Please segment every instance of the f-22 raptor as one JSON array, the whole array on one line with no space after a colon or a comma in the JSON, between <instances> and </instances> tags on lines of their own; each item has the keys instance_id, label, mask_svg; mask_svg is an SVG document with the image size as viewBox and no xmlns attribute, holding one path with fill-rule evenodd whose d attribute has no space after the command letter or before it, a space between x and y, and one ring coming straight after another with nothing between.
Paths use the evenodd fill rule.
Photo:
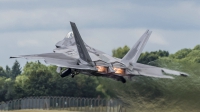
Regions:
<instances>
[{"instance_id":1,"label":"f-22 raptor","mask_svg":"<svg viewBox=\"0 0 200 112\"><path fill-rule=\"evenodd\" d=\"M170 74L180 76L188 76L188 74L183 72L176 71L163 68L156 67L148 65L137 63L137 61L152 32L152 31L147 30L140 38L136 43L122 59L116 58L109 55L88 45L83 41L75 23L71 22L70 22L72 30L72 32L69 32L65 38L61 41L59 41L56 45L56 49L54 49L54 52L50 53L37 54L31 55L22 55L14 57L9 57L12 58L24 58L28 59L32 58L37 59L44 59L45 63L58 66L56 72L60 73L60 76L63 77L71 75L73 77L79 73L92 76L100 76L114 79L121 82L126 83L126 79L131 79L135 76L144 76L160 78L169 78L173 79L173 77L165 74Z\"/></svg>"}]
</instances>

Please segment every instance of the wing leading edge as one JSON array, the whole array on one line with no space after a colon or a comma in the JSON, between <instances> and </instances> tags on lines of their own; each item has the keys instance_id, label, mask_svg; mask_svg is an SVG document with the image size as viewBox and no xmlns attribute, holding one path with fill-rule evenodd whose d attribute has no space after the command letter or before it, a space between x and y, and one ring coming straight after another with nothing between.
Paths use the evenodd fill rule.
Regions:
<instances>
[{"instance_id":1,"label":"wing leading edge","mask_svg":"<svg viewBox=\"0 0 200 112\"><path fill-rule=\"evenodd\" d=\"M64 53L45 53L41 54L37 54L27 55L11 56L10 58L19 58L34 59L43 59L47 58L56 59L61 59L72 60L75 58L72 58L63 54Z\"/></svg>"}]
</instances>

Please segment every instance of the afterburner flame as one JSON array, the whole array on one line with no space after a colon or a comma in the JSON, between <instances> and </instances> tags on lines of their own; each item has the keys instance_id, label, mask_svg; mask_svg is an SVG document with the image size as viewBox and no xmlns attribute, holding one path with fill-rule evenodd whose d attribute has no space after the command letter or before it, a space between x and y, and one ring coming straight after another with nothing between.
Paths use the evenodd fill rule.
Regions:
<instances>
[{"instance_id":1,"label":"afterburner flame","mask_svg":"<svg viewBox=\"0 0 200 112\"><path fill-rule=\"evenodd\" d=\"M114 70L116 74L119 74L124 75L125 74L125 70L121 68L118 68L114 67Z\"/></svg>"},{"instance_id":2,"label":"afterburner flame","mask_svg":"<svg viewBox=\"0 0 200 112\"><path fill-rule=\"evenodd\" d=\"M108 72L108 68L103 66L96 66L96 67L99 73L100 72L107 73Z\"/></svg>"}]
</instances>

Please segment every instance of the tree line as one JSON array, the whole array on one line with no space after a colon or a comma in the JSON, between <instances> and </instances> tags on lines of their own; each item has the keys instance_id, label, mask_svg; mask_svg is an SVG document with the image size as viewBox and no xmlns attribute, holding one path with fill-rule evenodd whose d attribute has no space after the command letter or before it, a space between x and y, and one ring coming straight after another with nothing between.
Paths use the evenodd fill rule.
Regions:
<instances>
[{"instance_id":1,"label":"tree line","mask_svg":"<svg viewBox=\"0 0 200 112\"><path fill-rule=\"evenodd\" d=\"M163 52L159 53L159 51L142 53L138 61L140 63L148 64L152 65L180 71L188 73L190 75L187 77L174 76L173 75L174 79L163 79L147 77L134 77L131 81L127 81L127 83L123 85L114 81L110 81L102 80L104 88L111 90L118 95L117 97L121 99L127 105L130 112L135 111L161 112L159 111L166 112L172 111L183 112L194 111L198 112L200 109L199 105L198 107L200 96L200 87L199 89L200 81L200 77L199 79L200 73L200 45L196 45L193 49L185 48L180 50L173 54L168 54L168 52ZM121 50L122 49L128 50L129 49L126 45L124 48L115 49L113 52L119 51L119 56L123 57ZM118 55L112 55L117 57ZM170 75L169 73L165 75Z\"/></svg>"},{"instance_id":2,"label":"tree line","mask_svg":"<svg viewBox=\"0 0 200 112\"><path fill-rule=\"evenodd\" d=\"M23 69L20 66L19 62L15 61L12 67L6 66L6 68L0 67L0 101L6 101L20 98L24 97L35 96L59 96L82 97L97 97L99 96L103 98L110 97L119 97L122 91L128 91L121 87L125 88L133 83L135 88L139 94L150 98L155 98L163 95L163 91L158 87L156 87L156 83L154 79L148 78L135 78L139 81L131 81L131 84L129 83L125 84L121 84L120 82L105 78L88 76L80 74L73 78L69 77L61 78L57 72L56 74L56 66L49 66L42 64L38 61L34 62L27 62ZM139 58L138 63L149 64L153 64L150 62L154 62L157 60L168 59L175 60L188 61L198 63L200 63L200 56L199 58L200 50L200 45L196 45L194 49L184 49L180 50L173 54L169 54L169 52L161 50L149 52L143 52ZM123 47L120 47L112 51L114 57L122 58L130 49L127 45ZM113 84L118 86L112 87ZM159 62L155 65L159 66ZM148 85L149 82L152 85ZM147 96L146 93L150 93ZM137 93L132 93L135 94ZM145 88L145 92L144 91Z\"/></svg>"}]
</instances>

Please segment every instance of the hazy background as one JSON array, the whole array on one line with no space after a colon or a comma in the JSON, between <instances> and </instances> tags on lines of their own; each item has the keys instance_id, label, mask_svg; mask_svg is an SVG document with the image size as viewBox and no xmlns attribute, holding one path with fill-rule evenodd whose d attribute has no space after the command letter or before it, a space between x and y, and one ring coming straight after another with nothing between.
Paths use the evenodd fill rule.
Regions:
<instances>
[{"instance_id":1,"label":"hazy background","mask_svg":"<svg viewBox=\"0 0 200 112\"><path fill-rule=\"evenodd\" d=\"M24 54L34 54L39 53L52 52L55 47L55 43L65 37L65 36L71 29L69 21L72 21L76 23L83 38L86 43L111 55L113 49L121 46L128 45L130 48L144 32L147 28L153 31L149 41L143 51L166 50L173 53L182 48L191 48L200 43L200 2L195 0L191 1L181 0L171 1L161 1L153 0L149 1L145 0L133 0L119 1L113 0L109 1L105 0L97 1L90 0L80 1L72 1L61 0L57 1L53 0L0 0L0 66L12 65L15 61L14 59L10 60L9 57L12 56ZM27 61L20 59L19 61L22 66Z\"/></svg>"}]
</instances>

